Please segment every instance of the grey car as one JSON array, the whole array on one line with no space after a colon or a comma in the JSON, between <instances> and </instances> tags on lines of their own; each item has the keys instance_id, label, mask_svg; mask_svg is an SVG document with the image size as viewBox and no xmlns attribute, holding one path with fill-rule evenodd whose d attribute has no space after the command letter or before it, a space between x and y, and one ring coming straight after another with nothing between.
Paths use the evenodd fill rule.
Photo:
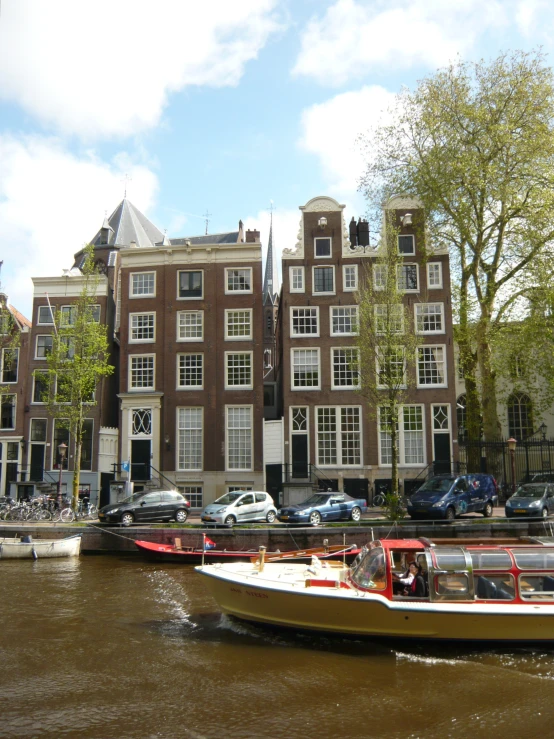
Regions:
<instances>
[{"instance_id":1,"label":"grey car","mask_svg":"<svg viewBox=\"0 0 554 739\"><path fill-rule=\"evenodd\" d=\"M261 521L273 523L277 515L277 510L270 495L263 491L235 491L227 493L212 503L206 506L202 512L201 517L202 522L231 525L244 522Z\"/></svg>"},{"instance_id":2,"label":"grey car","mask_svg":"<svg viewBox=\"0 0 554 739\"><path fill-rule=\"evenodd\" d=\"M522 516L547 518L552 513L554 513L554 484L536 483L528 483L520 486L512 496L506 501L505 508L505 513L506 517Z\"/></svg>"}]
</instances>

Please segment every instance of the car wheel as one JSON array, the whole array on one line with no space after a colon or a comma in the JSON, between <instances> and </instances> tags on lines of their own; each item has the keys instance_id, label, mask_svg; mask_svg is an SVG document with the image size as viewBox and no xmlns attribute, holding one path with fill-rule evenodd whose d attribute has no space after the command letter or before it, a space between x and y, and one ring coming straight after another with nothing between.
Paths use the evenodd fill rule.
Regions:
<instances>
[{"instance_id":1,"label":"car wheel","mask_svg":"<svg viewBox=\"0 0 554 739\"><path fill-rule=\"evenodd\" d=\"M314 526L319 525L321 522L321 515L318 511L314 511L310 514L309 519L309 523Z\"/></svg>"},{"instance_id":2,"label":"car wheel","mask_svg":"<svg viewBox=\"0 0 554 739\"><path fill-rule=\"evenodd\" d=\"M127 527L131 525L134 521L134 515L129 512L125 512L121 517L121 523L122 525Z\"/></svg>"},{"instance_id":3,"label":"car wheel","mask_svg":"<svg viewBox=\"0 0 554 739\"><path fill-rule=\"evenodd\" d=\"M276 515L274 511L269 511L266 516L266 521L271 524L272 523L275 521Z\"/></svg>"},{"instance_id":4,"label":"car wheel","mask_svg":"<svg viewBox=\"0 0 554 739\"><path fill-rule=\"evenodd\" d=\"M185 523L188 517L188 513L185 509L181 509L175 512L175 521L178 523Z\"/></svg>"},{"instance_id":5,"label":"car wheel","mask_svg":"<svg viewBox=\"0 0 554 739\"><path fill-rule=\"evenodd\" d=\"M544 519L548 518L548 510L547 508L543 508L541 514L542 518Z\"/></svg>"},{"instance_id":6,"label":"car wheel","mask_svg":"<svg viewBox=\"0 0 554 739\"><path fill-rule=\"evenodd\" d=\"M361 517L361 509L357 506L352 509L351 514L351 519L356 522L360 521Z\"/></svg>"},{"instance_id":7,"label":"car wheel","mask_svg":"<svg viewBox=\"0 0 554 739\"><path fill-rule=\"evenodd\" d=\"M483 510L483 516L485 517L489 517L492 515L493 511L493 507L491 503L489 502L488 501Z\"/></svg>"},{"instance_id":8,"label":"car wheel","mask_svg":"<svg viewBox=\"0 0 554 739\"><path fill-rule=\"evenodd\" d=\"M229 515L224 519L224 523L229 526L233 526L236 522L236 520L234 516L233 515Z\"/></svg>"},{"instance_id":9,"label":"car wheel","mask_svg":"<svg viewBox=\"0 0 554 739\"><path fill-rule=\"evenodd\" d=\"M455 511L453 507L448 507L445 514L445 519L451 521L453 521L456 517Z\"/></svg>"}]
</instances>

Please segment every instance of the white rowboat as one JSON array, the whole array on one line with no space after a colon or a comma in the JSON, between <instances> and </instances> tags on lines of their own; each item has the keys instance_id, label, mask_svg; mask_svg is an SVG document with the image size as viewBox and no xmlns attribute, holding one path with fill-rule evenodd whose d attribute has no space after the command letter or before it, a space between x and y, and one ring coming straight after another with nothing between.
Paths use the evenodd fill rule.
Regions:
<instances>
[{"instance_id":1,"label":"white rowboat","mask_svg":"<svg viewBox=\"0 0 554 739\"><path fill-rule=\"evenodd\" d=\"M71 536L61 539L41 539L33 540L31 536L19 537L7 537L0 540L0 559L34 559L68 557L78 556L80 552L81 542L81 534Z\"/></svg>"}]
</instances>

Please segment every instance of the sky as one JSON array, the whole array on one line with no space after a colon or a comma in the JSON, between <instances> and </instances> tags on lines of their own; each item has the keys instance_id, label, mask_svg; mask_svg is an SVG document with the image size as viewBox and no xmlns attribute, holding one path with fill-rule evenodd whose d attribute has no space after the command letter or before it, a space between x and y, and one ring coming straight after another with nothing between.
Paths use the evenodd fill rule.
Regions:
<instances>
[{"instance_id":1,"label":"sky","mask_svg":"<svg viewBox=\"0 0 554 739\"><path fill-rule=\"evenodd\" d=\"M231 0L94 0L0 0L0 262L0 284L14 306L31 319L32 277L60 275L125 196L170 238L204 234L206 212L210 234L236 230L240 218L247 228L259 228L266 249L271 208L276 252L295 245L300 221L299 206L319 195L329 195L346 205L345 218L364 216L366 207L357 185L365 167L357 138L384 119L402 85L414 88L418 80L459 57L465 60L492 59L504 50L542 48L550 60L554 51L554 7L547 0Z\"/></svg>"}]
</instances>

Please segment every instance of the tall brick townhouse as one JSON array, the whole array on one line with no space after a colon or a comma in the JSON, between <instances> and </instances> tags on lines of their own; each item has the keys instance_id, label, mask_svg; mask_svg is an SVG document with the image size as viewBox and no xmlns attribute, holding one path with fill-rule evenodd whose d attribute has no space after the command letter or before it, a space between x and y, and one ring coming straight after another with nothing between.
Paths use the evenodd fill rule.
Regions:
<instances>
[{"instance_id":1,"label":"tall brick townhouse","mask_svg":"<svg viewBox=\"0 0 554 739\"><path fill-rule=\"evenodd\" d=\"M301 207L301 221L297 247L283 251L283 285L280 309L280 331L283 358L282 369L286 477L283 502L293 502L307 494L314 482L367 498L370 486L388 486L390 475L390 437L384 424L379 424L379 409L371 408L359 392L356 339L358 316L356 293L368 266L375 281L381 279L374 267L378 252L369 243L368 222L352 220L348 229L343 216L344 206L329 197L316 197ZM448 254L424 243L423 211L415 199L398 197L386 203L399 229L398 248L403 260L397 276L422 342L415 364L416 382L408 403L403 406L399 420L400 476L405 492L411 491L411 480L423 473L431 462L440 462L446 470L455 456L455 398L449 263Z\"/></svg>"}]
</instances>

